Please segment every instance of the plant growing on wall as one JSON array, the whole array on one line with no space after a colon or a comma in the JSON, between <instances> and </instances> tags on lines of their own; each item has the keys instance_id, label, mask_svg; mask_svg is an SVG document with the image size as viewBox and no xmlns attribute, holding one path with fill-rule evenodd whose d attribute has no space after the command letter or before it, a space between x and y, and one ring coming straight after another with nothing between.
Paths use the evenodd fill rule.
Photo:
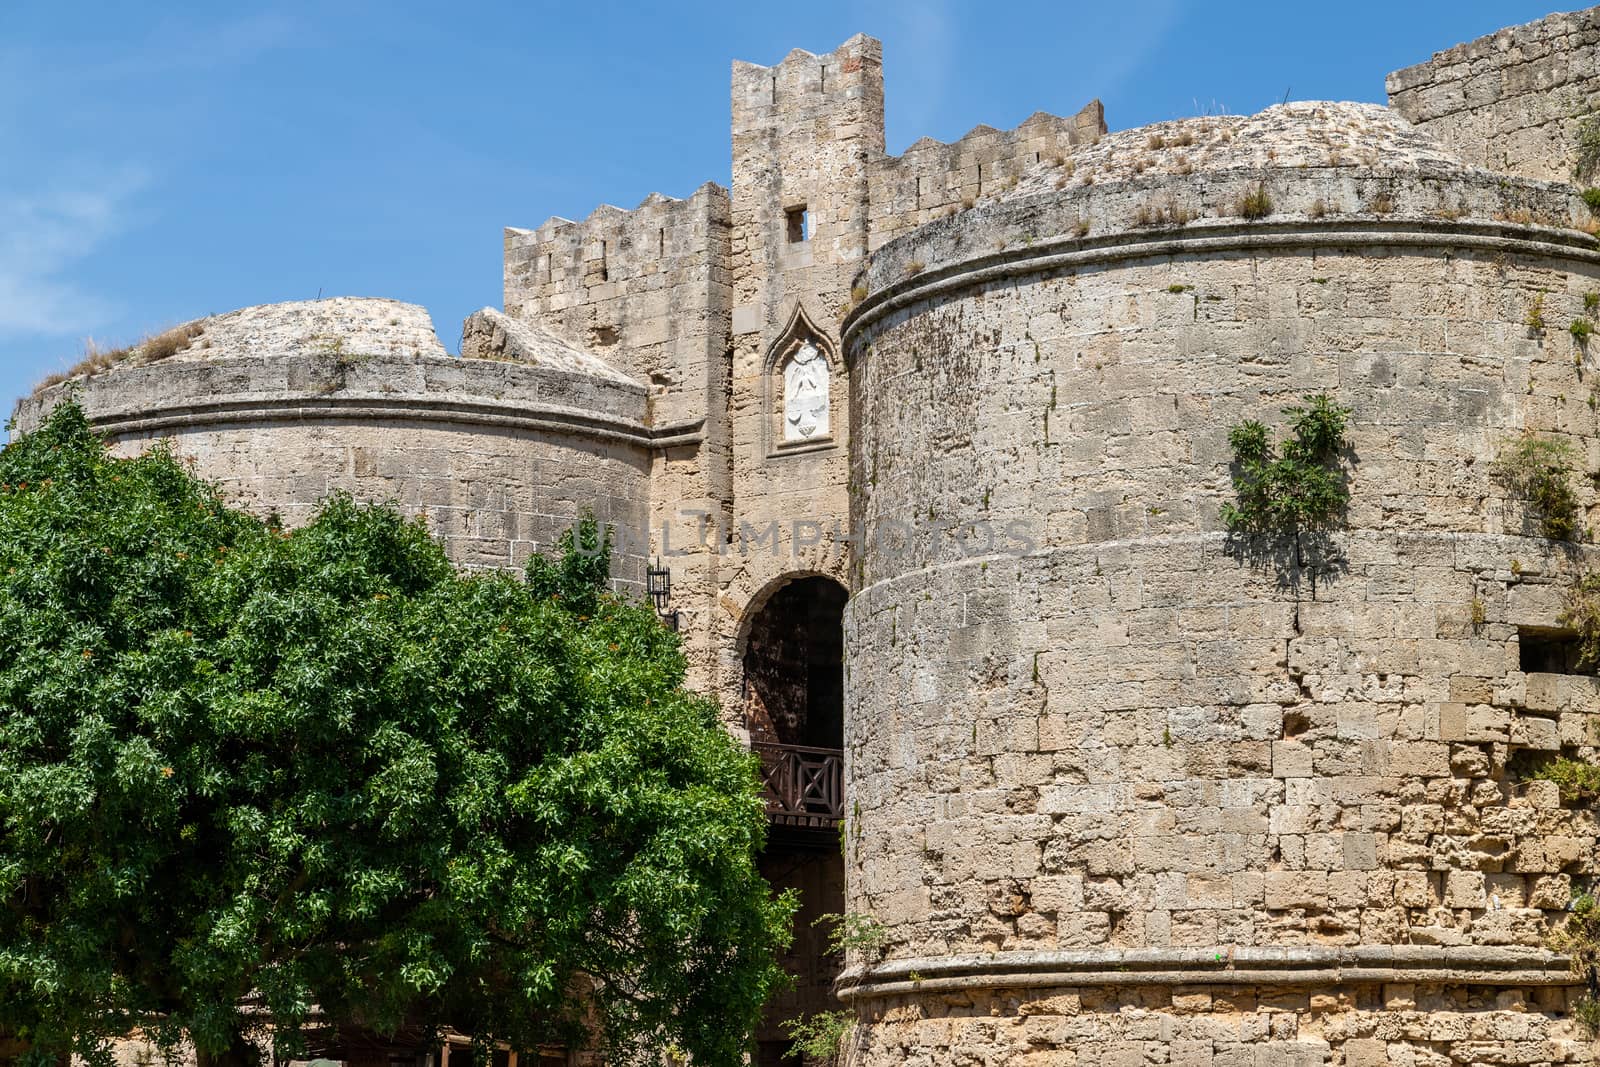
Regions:
<instances>
[{"instance_id":1,"label":"plant growing on wall","mask_svg":"<svg viewBox=\"0 0 1600 1067\"><path fill-rule=\"evenodd\" d=\"M1592 176L1600 166L1600 110L1592 110L1580 119L1576 131L1575 158L1575 176L1581 179L1586 179Z\"/></svg>"},{"instance_id":2,"label":"plant growing on wall","mask_svg":"<svg viewBox=\"0 0 1600 1067\"><path fill-rule=\"evenodd\" d=\"M1274 207L1271 197L1264 183L1258 182L1255 186L1246 190L1237 197L1233 206L1233 213L1248 220L1258 220L1271 214Z\"/></svg>"},{"instance_id":3,"label":"plant growing on wall","mask_svg":"<svg viewBox=\"0 0 1600 1067\"><path fill-rule=\"evenodd\" d=\"M1261 422L1248 419L1231 427L1227 438L1234 455L1233 482L1237 500L1222 505L1222 520L1232 532L1243 533L1276 533L1292 535L1326 526L1341 512L1349 499L1338 453L1345 444L1350 409L1334 403L1327 392L1304 396L1304 405L1281 409L1291 420L1291 436L1280 444L1274 444L1270 430Z\"/></svg>"},{"instance_id":4,"label":"plant growing on wall","mask_svg":"<svg viewBox=\"0 0 1600 1067\"><path fill-rule=\"evenodd\" d=\"M1586 573L1577 579L1567 588L1559 620L1562 626L1571 630L1576 634L1578 653L1576 665L1579 670L1592 671L1600 666L1600 573Z\"/></svg>"},{"instance_id":5,"label":"plant growing on wall","mask_svg":"<svg viewBox=\"0 0 1600 1067\"><path fill-rule=\"evenodd\" d=\"M1585 801L1591 802L1600 797L1600 768L1583 760L1564 756L1549 761L1537 767L1526 776L1531 779L1549 781L1558 787L1562 800L1570 803Z\"/></svg>"},{"instance_id":6,"label":"plant growing on wall","mask_svg":"<svg viewBox=\"0 0 1600 1067\"><path fill-rule=\"evenodd\" d=\"M1547 944L1551 950L1568 956L1574 973L1584 978L1591 992L1574 1006L1573 1016L1593 1034L1600 1034L1600 1002L1593 993L1600 984L1600 903L1591 889L1576 892L1568 907L1566 922L1548 937Z\"/></svg>"},{"instance_id":7,"label":"plant growing on wall","mask_svg":"<svg viewBox=\"0 0 1600 1067\"><path fill-rule=\"evenodd\" d=\"M1596 1036L1600 1036L1600 916L1600 905L1592 885L1575 891L1564 922L1546 938L1550 950L1569 956L1573 972L1583 978L1590 992L1573 1006L1573 1017ZM1567 588L1559 624L1575 632L1579 649L1575 665L1579 671L1593 671L1600 666L1600 573L1585 573ZM1558 786L1561 802L1594 808L1600 801L1600 767L1585 758L1561 755L1538 764L1526 775L1529 779L1548 781Z\"/></svg>"},{"instance_id":8,"label":"plant growing on wall","mask_svg":"<svg viewBox=\"0 0 1600 1067\"><path fill-rule=\"evenodd\" d=\"M1230 427L1228 441L1233 453L1232 478L1236 500L1222 504L1221 518L1232 536L1230 551L1242 557L1272 560L1282 585L1295 587L1302 573L1310 578L1314 592L1316 579L1337 569L1344 562L1329 534L1348 502L1347 473L1342 458L1351 409L1335 403L1326 392L1303 396L1303 403L1281 409L1290 419L1290 435L1279 443L1265 424L1249 419Z\"/></svg>"},{"instance_id":9,"label":"plant growing on wall","mask_svg":"<svg viewBox=\"0 0 1600 1067\"><path fill-rule=\"evenodd\" d=\"M784 1023L784 1028L794 1043L791 1049L791 1054L803 1057L806 1063L829 1065L836 1063L849 1033L855 1024L854 1014L846 1011L832 1011L801 1017Z\"/></svg>"},{"instance_id":10,"label":"plant growing on wall","mask_svg":"<svg viewBox=\"0 0 1600 1067\"><path fill-rule=\"evenodd\" d=\"M1544 536L1553 540L1573 541L1579 533L1579 510L1577 497L1572 487L1573 448L1566 440L1528 432L1502 446L1492 468L1493 474L1509 493L1523 502L1526 520Z\"/></svg>"},{"instance_id":11,"label":"plant growing on wall","mask_svg":"<svg viewBox=\"0 0 1600 1067\"><path fill-rule=\"evenodd\" d=\"M819 915L812 926L827 928L828 949L830 953L846 955L852 952L861 954L869 963L874 962L882 955L888 939L887 931L881 922L870 916L858 913L830 914Z\"/></svg>"}]
</instances>

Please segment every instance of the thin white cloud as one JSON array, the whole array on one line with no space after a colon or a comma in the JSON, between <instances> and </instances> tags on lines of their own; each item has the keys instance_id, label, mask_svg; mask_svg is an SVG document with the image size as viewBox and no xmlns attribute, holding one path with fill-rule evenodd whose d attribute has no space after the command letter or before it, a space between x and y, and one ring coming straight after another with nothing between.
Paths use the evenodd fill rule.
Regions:
<instances>
[{"instance_id":1,"label":"thin white cloud","mask_svg":"<svg viewBox=\"0 0 1600 1067\"><path fill-rule=\"evenodd\" d=\"M86 285L77 275L81 266L103 252L114 236L152 221L152 206L145 194L177 176L138 162L149 150L127 142L130 122L157 141L174 129L204 127L205 94L151 95L152 80L241 67L271 51L304 42L303 27L288 14L270 11L213 21L171 15L148 23L140 36L114 47L42 49L0 43L0 338L82 336L113 321L127 309ZM100 159L90 159L82 147L100 135ZM58 114L70 116L71 123L58 123Z\"/></svg>"},{"instance_id":2,"label":"thin white cloud","mask_svg":"<svg viewBox=\"0 0 1600 1067\"><path fill-rule=\"evenodd\" d=\"M191 19L169 16L154 25L142 40L113 53L93 57L72 74L83 84L112 82L241 67L271 51L306 41L301 23L287 13L270 11L253 13L215 24L198 24Z\"/></svg>"},{"instance_id":3,"label":"thin white cloud","mask_svg":"<svg viewBox=\"0 0 1600 1067\"><path fill-rule=\"evenodd\" d=\"M109 301L88 291L70 276L73 269L93 256L127 223L127 208L146 184L140 172L127 168L88 184L60 184L46 191L0 190L0 338L85 335L116 311Z\"/></svg>"}]
</instances>

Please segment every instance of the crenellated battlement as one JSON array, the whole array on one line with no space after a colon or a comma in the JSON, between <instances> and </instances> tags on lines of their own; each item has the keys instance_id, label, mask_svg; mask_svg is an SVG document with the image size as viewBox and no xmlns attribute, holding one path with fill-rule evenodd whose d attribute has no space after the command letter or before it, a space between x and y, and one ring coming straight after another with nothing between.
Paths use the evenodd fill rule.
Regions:
<instances>
[{"instance_id":1,"label":"crenellated battlement","mask_svg":"<svg viewBox=\"0 0 1600 1067\"><path fill-rule=\"evenodd\" d=\"M233 501L297 526L331 493L394 503L424 523L461 567L519 569L589 514L612 527L615 588L652 599L681 638L689 687L717 699L730 732L759 756L773 830L759 859L775 890L801 894L789 988L769 1001L750 1062L789 1063L794 1021L846 1007L852 1065L1164 1063L1194 1067L1600 1067L1589 895L1600 878L1600 815L1583 781L1600 759L1600 678L1580 664L1570 609L1600 569L1600 412L1600 7L1503 31L1389 75L1390 104L1289 101L1251 115L1205 115L1108 133L1102 104L885 151L882 45L858 34L831 51L732 65L729 179L504 232L504 309L474 312L452 357L420 306L345 297L239 309L88 358L15 409L24 433L69 395L122 454L166 447ZM1331 438L1326 524L1235 523L1262 488L1236 431L1259 422L1269 443L1303 437L1308 397ZM861 920L876 946L844 971L815 924L826 914Z\"/></svg>"},{"instance_id":2,"label":"crenellated battlement","mask_svg":"<svg viewBox=\"0 0 1600 1067\"><path fill-rule=\"evenodd\" d=\"M856 34L830 52L818 54L795 48L776 64L768 66L735 60L732 69L732 90L734 105L734 134L736 142L741 132L768 124L775 111L806 111L829 96L840 99L860 99L862 86L875 80L881 85L882 46L879 41L864 34Z\"/></svg>"},{"instance_id":3,"label":"crenellated battlement","mask_svg":"<svg viewBox=\"0 0 1600 1067\"><path fill-rule=\"evenodd\" d=\"M712 349L720 351L726 328L727 255L729 202L727 190L709 181L682 200L653 192L631 211L603 204L580 222L553 217L534 230L505 229L504 307L510 317L536 322L612 363L621 371L657 385L657 419L680 421L704 417L704 397L678 395L673 387L702 374Z\"/></svg>"},{"instance_id":4,"label":"crenellated battlement","mask_svg":"<svg viewBox=\"0 0 1600 1067\"><path fill-rule=\"evenodd\" d=\"M1582 123L1600 101L1600 7L1583 11L1554 14L1532 23L1511 27L1437 53L1429 60L1388 74L1387 85L1390 106L1476 166L1543 180L1592 182L1600 177L1593 159L1582 159L1578 149Z\"/></svg>"},{"instance_id":5,"label":"crenellated battlement","mask_svg":"<svg viewBox=\"0 0 1600 1067\"><path fill-rule=\"evenodd\" d=\"M603 203L579 222L554 215L535 229L506 227L504 272L506 312L515 316L525 313L597 329L609 325L600 321L577 323L564 313L581 306L604 303L628 292L658 289L672 269L686 260L704 259L715 243L717 231L726 226L728 192L720 186L708 181L687 198L673 198L653 191L631 210ZM587 338L581 329L571 339L607 347L605 338Z\"/></svg>"},{"instance_id":6,"label":"crenellated battlement","mask_svg":"<svg viewBox=\"0 0 1600 1067\"><path fill-rule=\"evenodd\" d=\"M908 231L1015 185L1027 168L1040 161L1069 153L1074 146L1094 143L1107 132L1102 103L1095 99L1074 115L1064 117L1038 111L1010 131L980 124L952 143L924 137L915 142L900 156L885 156L873 165L869 176L870 244L874 250Z\"/></svg>"}]
</instances>

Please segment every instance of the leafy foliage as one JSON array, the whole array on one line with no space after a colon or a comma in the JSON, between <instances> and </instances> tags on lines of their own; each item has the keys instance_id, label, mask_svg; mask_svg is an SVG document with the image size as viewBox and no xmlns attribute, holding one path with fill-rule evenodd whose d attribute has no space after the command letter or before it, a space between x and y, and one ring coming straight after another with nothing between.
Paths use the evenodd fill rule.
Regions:
<instances>
[{"instance_id":1,"label":"leafy foliage","mask_svg":"<svg viewBox=\"0 0 1600 1067\"><path fill-rule=\"evenodd\" d=\"M1574 1005L1572 1011L1573 1018L1588 1031L1591 1036L1600 1036L1600 1001L1591 995L1580 998Z\"/></svg>"},{"instance_id":2,"label":"leafy foliage","mask_svg":"<svg viewBox=\"0 0 1600 1067\"><path fill-rule=\"evenodd\" d=\"M1577 666L1579 670L1594 670L1600 666L1600 573L1585 573L1567 588L1560 618L1561 625L1576 632L1578 649Z\"/></svg>"},{"instance_id":3,"label":"leafy foliage","mask_svg":"<svg viewBox=\"0 0 1600 1067\"><path fill-rule=\"evenodd\" d=\"M1600 110L1591 110L1580 119L1577 126L1575 152L1575 176L1581 179L1592 177L1600 166Z\"/></svg>"},{"instance_id":4,"label":"leafy foliage","mask_svg":"<svg viewBox=\"0 0 1600 1067\"><path fill-rule=\"evenodd\" d=\"M1346 430L1351 409L1335 404L1326 392L1303 397L1304 405L1283 408L1291 420L1292 437L1275 447L1267 426L1249 419L1230 428L1228 440L1235 457L1234 483L1236 502L1223 504L1222 519L1229 529L1241 533L1295 533L1326 526L1336 518L1349 500L1344 475L1338 464L1338 453L1346 441Z\"/></svg>"},{"instance_id":5,"label":"leafy foliage","mask_svg":"<svg viewBox=\"0 0 1600 1067\"><path fill-rule=\"evenodd\" d=\"M855 952L874 960L881 956L888 939L888 933L882 923L870 916L857 913L828 913L820 916L813 922L813 926L827 926L828 951L833 954L844 955Z\"/></svg>"},{"instance_id":6,"label":"leafy foliage","mask_svg":"<svg viewBox=\"0 0 1600 1067\"><path fill-rule=\"evenodd\" d=\"M1600 902L1590 889L1576 893L1567 907L1567 921L1548 937L1548 947L1554 951L1569 956L1573 972L1585 978L1590 988L1590 995L1579 1002L1574 1009L1574 1016L1594 1034L1600 1032L1600 1004L1593 994L1600 981Z\"/></svg>"},{"instance_id":7,"label":"leafy foliage","mask_svg":"<svg viewBox=\"0 0 1600 1067\"><path fill-rule=\"evenodd\" d=\"M295 1054L312 1007L383 1032L402 1023L444 1026L525 1049L543 1041L599 1041L618 1062L657 1059L673 1044L702 1064L740 1064L755 1019L775 982L794 902L771 897L754 864L766 824L753 764L720 727L715 706L686 692L677 640L647 610L602 592L609 558L591 521L559 560L531 563L527 582L510 575L459 576L421 525L338 496L305 528L288 534L229 507L162 450L129 461L108 456L77 407L66 405L0 455L0 873L9 893L0 915L0 1028L31 1041L39 1064L69 1050L92 1056L137 1026L169 1045L186 1032L208 1056L236 1049L247 1022L239 1001L254 992L273 1016L279 1054Z\"/></svg>"},{"instance_id":8,"label":"leafy foliage","mask_svg":"<svg viewBox=\"0 0 1600 1067\"><path fill-rule=\"evenodd\" d=\"M531 556L527 566L527 581L535 596L564 601L569 612L589 616L597 611L601 592L608 581L612 541L610 528L603 531L590 515L577 525L563 532L557 542L556 559L538 555Z\"/></svg>"},{"instance_id":9,"label":"leafy foliage","mask_svg":"<svg viewBox=\"0 0 1600 1067\"><path fill-rule=\"evenodd\" d=\"M784 1028L794 1043L790 1052L805 1058L807 1062L834 1063L842 1051L846 1037L855 1024L854 1014L846 1011L834 1011L793 1019L784 1023Z\"/></svg>"},{"instance_id":10,"label":"leafy foliage","mask_svg":"<svg viewBox=\"0 0 1600 1067\"><path fill-rule=\"evenodd\" d=\"M1529 517L1545 537L1555 540L1573 541L1579 532L1578 500L1570 481L1573 462L1573 447L1563 439L1526 433L1502 447L1493 467L1495 476L1515 496L1524 502Z\"/></svg>"},{"instance_id":11,"label":"leafy foliage","mask_svg":"<svg viewBox=\"0 0 1600 1067\"><path fill-rule=\"evenodd\" d=\"M1549 781L1558 785L1563 800L1570 802L1600 798L1600 768L1584 761L1567 757L1560 757L1543 764L1530 772L1528 778Z\"/></svg>"}]
</instances>

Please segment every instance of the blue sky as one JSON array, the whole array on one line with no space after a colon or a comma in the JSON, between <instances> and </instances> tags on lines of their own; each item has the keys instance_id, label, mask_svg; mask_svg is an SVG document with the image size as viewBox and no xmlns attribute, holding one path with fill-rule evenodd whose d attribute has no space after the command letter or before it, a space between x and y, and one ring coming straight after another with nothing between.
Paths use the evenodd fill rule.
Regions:
<instances>
[{"instance_id":1,"label":"blue sky","mask_svg":"<svg viewBox=\"0 0 1600 1067\"><path fill-rule=\"evenodd\" d=\"M884 40L889 150L898 151L923 134L950 141L978 123L1010 127L1038 109L1068 114L1098 95L1114 130L1215 109L1250 112L1285 98L1383 101L1383 74L1466 39L1549 13L1552 0L1288 4L1130 0L1107 3L818 2L807 4L408 3L402 0L265 4L56 0L0 0L0 405L79 356L86 337L117 344L194 317L258 303L336 295L389 296L426 305L447 348L455 350L463 317L500 299L501 227L537 225L552 214L580 219L601 201L631 207L653 190L682 197L706 180L729 181L729 62L775 63L794 46L821 53L861 30Z\"/></svg>"}]
</instances>

